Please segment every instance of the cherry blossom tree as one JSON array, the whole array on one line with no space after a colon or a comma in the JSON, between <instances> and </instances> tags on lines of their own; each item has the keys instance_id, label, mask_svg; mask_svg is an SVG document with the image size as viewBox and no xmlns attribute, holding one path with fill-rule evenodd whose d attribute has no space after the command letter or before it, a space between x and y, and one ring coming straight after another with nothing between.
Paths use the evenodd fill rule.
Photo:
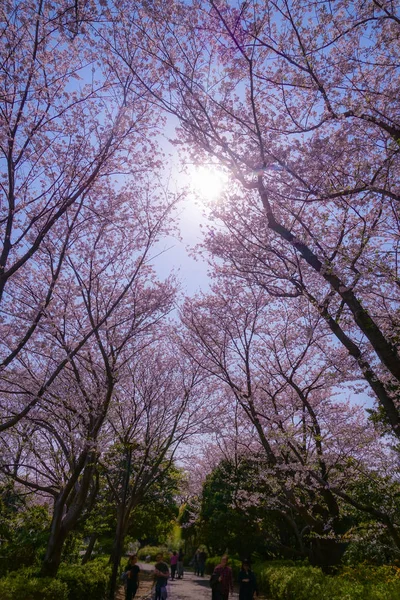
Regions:
<instances>
[{"instance_id":1,"label":"cherry blossom tree","mask_svg":"<svg viewBox=\"0 0 400 600\"><path fill-rule=\"evenodd\" d=\"M113 567L109 597L113 599L124 540L136 509L159 480L172 469L179 452L184 452L181 447L185 442L189 442L206 430L210 412L207 402L206 374L196 363L180 352L172 337L168 335L139 354L127 368L119 384L108 420L109 438L115 442L109 454L101 461L116 506L117 522L112 557Z\"/></svg>"},{"instance_id":2,"label":"cherry blossom tree","mask_svg":"<svg viewBox=\"0 0 400 600\"><path fill-rule=\"evenodd\" d=\"M291 304L271 300L267 294L257 288L248 290L228 285L213 288L213 294L186 301L182 317L188 329L189 340L184 342L185 348L199 363L228 389L241 410L235 418L237 432L230 431L231 461L233 448L240 446L242 455L260 456L259 486L251 491L248 502L255 505L258 489L264 489L263 499L268 496L269 510L284 519L294 536L299 554L309 553L310 561L333 565L343 550L339 541L347 529L343 503L352 504L351 493L345 493L349 483L364 476L373 479L384 468L389 474L391 462L389 449L381 452L379 436L367 422L361 408L335 398L333 386L346 381L346 354L338 347L336 356L326 349L325 340L329 335L320 316L313 313L304 298L292 300ZM400 540L391 514L381 510L379 506L358 503L358 507L372 515L389 531L398 547ZM232 410L219 416L222 430L224 420L231 424L236 413ZM336 367L342 355L342 373ZM307 541L311 539L311 546L307 547Z\"/></svg>"},{"instance_id":3,"label":"cherry blossom tree","mask_svg":"<svg viewBox=\"0 0 400 600\"><path fill-rule=\"evenodd\" d=\"M65 539L76 526L84 508L88 509L97 492L97 466L103 426L119 380L125 367L151 342L153 331L171 310L175 299L176 287L172 280L161 282L156 279L151 269L149 252L170 221L169 213L173 200L163 193L157 196L154 183L142 177L122 188L116 198L105 190L102 195L102 211L98 214L82 209L82 222L75 228L52 301L42 318L35 339L35 346L21 349L17 362L25 368L24 376L10 381L10 388L3 396L13 403L16 381L20 393L37 401L29 413L29 433L23 434L27 442L23 455L6 462L4 468L20 484L53 498L52 526L42 572L53 576L58 568ZM21 435L27 426L26 418L17 423L16 435Z\"/></svg>"},{"instance_id":4,"label":"cherry blossom tree","mask_svg":"<svg viewBox=\"0 0 400 600\"><path fill-rule=\"evenodd\" d=\"M122 196L130 203L132 197L124 183L151 170L155 189L159 157L153 137L156 123L162 120L127 70L116 69L116 60L110 57L102 41L101 30L107 24L101 6L94 2L77 3L20 0L2 3L0 10L2 55L0 66L1 96L0 155L1 182L0 195L0 360L2 407L0 431L11 427L30 412L66 363L53 364L53 371L42 371L42 381L28 397L20 387L30 369L25 356L44 343L42 329L44 319L57 303L55 296L68 279L66 261L74 245L75 261L83 260L85 255L77 256L83 245L85 221L104 211L104 219L111 218L112 203L121 204L119 219L123 218ZM99 321L69 348L73 356L97 330ZM145 220L147 191L138 208ZM137 47L140 40L130 37L131 48ZM135 55L137 66L141 59ZM129 251L126 245L120 251Z\"/></svg>"},{"instance_id":5,"label":"cherry blossom tree","mask_svg":"<svg viewBox=\"0 0 400 600\"><path fill-rule=\"evenodd\" d=\"M399 385L398 252L399 77L399 12L390 1L339 0L335 3L203 0L147 3L19 0L1 6L0 129L0 423L3 473L23 489L53 499L53 518L43 573L56 573L65 539L96 499L100 457L115 497L117 514L112 591L123 539L135 507L162 470L175 458L178 444L196 432L218 430L218 443L261 457L260 480L274 509L287 521L302 553L305 543L293 512L328 554L343 529L344 505L366 512L388 529L399 547L398 526L392 514L352 493L348 481L372 478L390 464L391 453L357 407L333 400L335 386L364 380L378 402L377 420L400 437ZM187 301L182 313L185 329L180 348L167 348L162 323L174 304L175 282L158 282L151 269L151 254L160 236L171 230L173 200L160 184L163 156L156 136L164 122L162 111L179 119L177 142L184 160L223 168L231 177L223 198L210 207L211 222L200 250L207 253L216 283L211 294ZM124 455L125 471L110 465L111 447Z\"/></svg>"},{"instance_id":6,"label":"cherry blossom tree","mask_svg":"<svg viewBox=\"0 0 400 600\"><path fill-rule=\"evenodd\" d=\"M397 39L400 21L397 9L391 2L341 0L333 5L329 2L228 2L211 0L197 3L153 3L149 9L155 23L148 38L149 57L157 56L166 76L162 84L147 87L158 103L180 120L178 143L192 162L213 164L231 173L231 184L222 202L214 208L213 217L217 222L206 245L222 263L226 273L260 285L276 297L305 297L349 355L377 399L382 417L396 435L400 435L399 391L400 363L398 353L398 242L399 80Z\"/></svg>"}]
</instances>

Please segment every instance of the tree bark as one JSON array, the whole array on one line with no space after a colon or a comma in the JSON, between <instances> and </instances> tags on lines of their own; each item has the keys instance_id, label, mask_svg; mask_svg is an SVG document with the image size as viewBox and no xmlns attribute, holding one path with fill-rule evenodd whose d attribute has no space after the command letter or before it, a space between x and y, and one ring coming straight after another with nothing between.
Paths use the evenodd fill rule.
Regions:
<instances>
[{"instance_id":1,"label":"tree bark","mask_svg":"<svg viewBox=\"0 0 400 600\"><path fill-rule=\"evenodd\" d=\"M47 545L46 554L42 564L41 572L43 575L56 576L61 560L62 550L67 536L74 528L82 512L88 497L91 483L95 466L96 455L92 452L88 453L84 451L82 460L86 467L77 469L70 481L55 503L49 539ZM78 491L74 493L74 488L83 469ZM68 505L67 513L65 512Z\"/></svg>"},{"instance_id":2,"label":"tree bark","mask_svg":"<svg viewBox=\"0 0 400 600\"><path fill-rule=\"evenodd\" d=\"M334 271L332 265L323 264L316 254L303 242L297 239L286 227L276 220L261 175L258 181L258 191L268 222L268 227L282 239L289 243L303 258L313 270L321 276L342 299L344 303L352 313L354 323L370 342L371 346L382 364L395 379L400 382L400 361L398 353L394 345L387 340L383 333L351 289L346 287ZM357 357L357 349L350 345L350 339L342 335L340 328L335 326L334 322L328 319L328 324L335 335L347 349L349 353L363 363L363 375L377 396L389 420L395 435L400 438L400 415L395 400L376 375L372 373L361 357Z\"/></svg>"},{"instance_id":3,"label":"tree bark","mask_svg":"<svg viewBox=\"0 0 400 600\"><path fill-rule=\"evenodd\" d=\"M55 577L58 571L60 564L64 545L68 532L61 525L60 527L52 529L46 551L46 554L41 567L41 576Z\"/></svg>"},{"instance_id":4,"label":"tree bark","mask_svg":"<svg viewBox=\"0 0 400 600\"><path fill-rule=\"evenodd\" d=\"M112 565L112 570L110 578L109 595L109 600L114 600L115 592L117 583L118 573L122 552L122 547L125 534L125 518L127 498L131 468L132 452L132 447L130 446L127 453L126 468L124 476L124 484L123 488L122 501L117 508L117 523L111 559Z\"/></svg>"},{"instance_id":5,"label":"tree bark","mask_svg":"<svg viewBox=\"0 0 400 600\"><path fill-rule=\"evenodd\" d=\"M91 558L94 547L97 540L97 533L92 533L89 538L89 542L82 560L82 565L86 564Z\"/></svg>"}]
</instances>

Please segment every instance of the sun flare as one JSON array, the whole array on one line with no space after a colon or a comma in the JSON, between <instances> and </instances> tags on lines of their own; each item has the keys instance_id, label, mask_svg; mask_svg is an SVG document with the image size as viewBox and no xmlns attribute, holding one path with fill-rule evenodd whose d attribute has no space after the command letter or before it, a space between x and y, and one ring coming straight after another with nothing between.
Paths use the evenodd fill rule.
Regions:
<instances>
[{"instance_id":1,"label":"sun flare","mask_svg":"<svg viewBox=\"0 0 400 600\"><path fill-rule=\"evenodd\" d=\"M190 184L195 193L202 199L211 201L216 200L221 196L227 186L228 178L227 173L213 166L194 166L189 173L190 180Z\"/></svg>"}]
</instances>

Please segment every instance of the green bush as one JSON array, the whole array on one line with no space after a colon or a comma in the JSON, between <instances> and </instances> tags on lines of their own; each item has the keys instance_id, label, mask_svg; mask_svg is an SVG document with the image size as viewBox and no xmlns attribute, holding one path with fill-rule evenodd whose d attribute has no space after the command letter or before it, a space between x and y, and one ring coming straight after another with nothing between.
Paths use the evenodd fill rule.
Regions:
<instances>
[{"instance_id":1,"label":"green bush","mask_svg":"<svg viewBox=\"0 0 400 600\"><path fill-rule=\"evenodd\" d=\"M111 572L111 568L108 563L108 559L104 557L99 557L83 565L79 564L69 565L61 565L57 577L68 586L69 594L69 600L100 600L105 597L106 592Z\"/></svg>"},{"instance_id":2,"label":"green bush","mask_svg":"<svg viewBox=\"0 0 400 600\"><path fill-rule=\"evenodd\" d=\"M2 540L1 546L0 577L6 576L9 571L17 570L21 568L39 564L44 555L48 538L48 533L50 525L50 517L47 507L43 506L24 507L16 512L7 508L0 499L0 537Z\"/></svg>"},{"instance_id":3,"label":"green bush","mask_svg":"<svg viewBox=\"0 0 400 600\"><path fill-rule=\"evenodd\" d=\"M148 546L144 546L143 548L139 549L138 553L138 559L144 561L148 555L150 557L150 561L155 562L158 554L162 554L164 560L169 564L170 553L166 547Z\"/></svg>"},{"instance_id":4,"label":"green bush","mask_svg":"<svg viewBox=\"0 0 400 600\"><path fill-rule=\"evenodd\" d=\"M340 576L350 580L365 583L400 583L400 568L393 565L387 565L377 566L363 563L353 567L342 567Z\"/></svg>"},{"instance_id":5,"label":"green bush","mask_svg":"<svg viewBox=\"0 0 400 600\"><path fill-rule=\"evenodd\" d=\"M392 540L388 532L377 523L365 522L361 522L356 529L357 539L352 540L347 547L342 559L344 564L351 566L356 566L365 562L369 564L382 566L395 560L398 556Z\"/></svg>"},{"instance_id":6,"label":"green bush","mask_svg":"<svg viewBox=\"0 0 400 600\"><path fill-rule=\"evenodd\" d=\"M319 568L308 566L280 566L269 563L262 565L256 565L255 570L260 590L272 600L400 600L400 577L398 569L390 567L372 567L360 565L355 569L345 569L337 576L326 576Z\"/></svg>"},{"instance_id":7,"label":"green bush","mask_svg":"<svg viewBox=\"0 0 400 600\"><path fill-rule=\"evenodd\" d=\"M264 590L275 600L288 600L292 598L296 598L296 600L314 600L314 598L323 599L322 591L324 576L320 569L307 566L291 567L285 566L278 567L268 567L259 574L256 568L256 574L260 587Z\"/></svg>"},{"instance_id":8,"label":"green bush","mask_svg":"<svg viewBox=\"0 0 400 600\"><path fill-rule=\"evenodd\" d=\"M25 568L9 573L7 577L0 579L0 600L100 600L105 597L112 567L108 566L108 558L100 557L89 562L85 565L77 564L70 565L62 564L56 578L40 578L36 568Z\"/></svg>"},{"instance_id":9,"label":"green bush","mask_svg":"<svg viewBox=\"0 0 400 600\"><path fill-rule=\"evenodd\" d=\"M400 600L400 568L388 566L376 567L368 565L359 565L354 568L344 567L337 576L327 576L318 568L302 563L281 560L255 564L253 568L257 578L259 590L271 600ZM216 566L220 563L220 556L209 558L206 563L206 573L211 574ZM236 582L242 561L230 558L229 563L233 572L234 581Z\"/></svg>"},{"instance_id":10,"label":"green bush","mask_svg":"<svg viewBox=\"0 0 400 600\"><path fill-rule=\"evenodd\" d=\"M31 569L23 569L11 573L6 577L0 579L0 596L1 600L71 600L72 596L69 596L67 585L58 579L38 577L36 573Z\"/></svg>"}]
</instances>

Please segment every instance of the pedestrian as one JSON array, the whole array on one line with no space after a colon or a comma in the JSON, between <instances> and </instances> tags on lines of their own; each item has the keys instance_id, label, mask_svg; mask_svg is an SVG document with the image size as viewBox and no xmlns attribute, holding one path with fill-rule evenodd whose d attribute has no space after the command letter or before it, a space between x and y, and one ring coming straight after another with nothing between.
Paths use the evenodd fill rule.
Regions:
<instances>
[{"instance_id":1,"label":"pedestrian","mask_svg":"<svg viewBox=\"0 0 400 600\"><path fill-rule=\"evenodd\" d=\"M140 569L137 563L138 559L136 554L130 556L127 566L125 570L126 576L126 600L131 600L135 597L137 590L139 586L139 577Z\"/></svg>"},{"instance_id":2,"label":"pedestrian","mask_svg":"<svg viewBox=\"0 0 400 600\"><path fill-rule=\"evenodd\" d=\"M229 593L233 594L233 582L232 571L228 564L228 556L224 554L221 558L221 563L215 567L211 580L212 592L212 600L228 600L229 596Z\"/></svg>"},{"instance_id":3,"label":"pedestrian","mask_svg":"<svg viewBox=\"0 0 400 600\"><path fill-rule=\"evenodd\" d=\"M164 562L162 554L158 554L156 558L155 571L154 569L155 592L155 600L166 600L167 596L167 586L169 575L169 569L168 565Z\"/></svg>"},{"instance_id":4,"label":"pedestrian","mask_svg":"<svg viewBox=\"0 0 400 600\"><path fill-rule=\"evenodd\" d=\"M194 567L194 571L195 575L199 575L200 573L200 549L197 549L195 553L193 561Z\"/></svg>"},{"instance_id":5,"label":"pedestrian","mask_svg":"<svg viewBox=\"0 0 400 600\"><path fill-rule=\"evenodd\" d=\"M183 578L184 571L183 569L183 565L184 553L182 549L180 549L178 554L177 571L177 578L179 579Z\"/></svg>"},{"instance_id":6,"label":"pedestrian","mask_svg":"<svg viewBox=\"0 0 400 600\"><path fill-rule=\"evenodd\" d=\"M204 577L205 568L205 564L207 559L207 555L205 551L203 550L201 550L199 556L199 575L202 577Z\"/></svg>"},{"instance_id":7,"label":"pedestrian","mask_svg":"<svg viewBox=\"0 0 400 600\"><path fill-rule=\"evenodd\" d=\"M178 555L176 551L173 551L173 552L170 559L171 571L171 579L173 580L175 577L177 567L178 559Z\"/></svg>"},{"instance_id":8,"label":"pedestrian","mask_svg":"<svg viewBox=\"0 0 400 600\"><path fill-rule=\"evenodd\" d=\"M251 569L251 566L249 560L245 559L242 563L241 569L239 573L238 579L239 585L239 600L253 600L254 595L258 595L258 592L256 578L254 573Z\"/></svg>"}]
</instances>

